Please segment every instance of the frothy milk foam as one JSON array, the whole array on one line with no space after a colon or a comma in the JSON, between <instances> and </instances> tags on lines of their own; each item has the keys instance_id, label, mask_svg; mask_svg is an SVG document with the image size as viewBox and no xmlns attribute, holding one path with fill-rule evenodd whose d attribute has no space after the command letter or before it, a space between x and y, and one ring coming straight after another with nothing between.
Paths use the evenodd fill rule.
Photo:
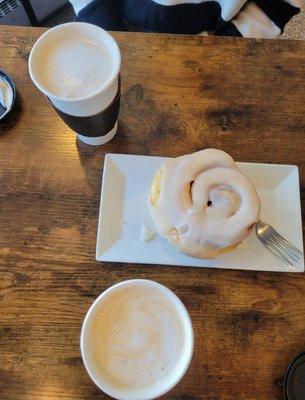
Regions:
<instances>
[{"instance_id":1,"label":"frothy milk foam","mask_svg":"<svg viewBox=\"0 0 305 400\"><path fill-rule=\"evenodd\" d=\"M96 93L99 88L107 81L110 75L112 66L111 63L111 56L106 47L100 45L84 35L80 33L76 35L71 32L67 32L66 35L44 47L40 56L45 66L39 70L39 83L55 96L71 98L81 98Z\"/></svg>"},{"instance_id":2,"label":"frothy milk foam","mask_svg":"<svg viewBox=\"0 0 305 400\"><path fill-rule=\"evenodd\" d=\"M127 395L137 394L136 398L141 398L140 393L146 393L165 384L174 377L184 356L186 333L181 315L170 299L157 287L133 284L121 287L108 295L95 309L88 323L85 340L87 344L87 359L96 378L119 393Z\"/></svg>"}]
</instances>

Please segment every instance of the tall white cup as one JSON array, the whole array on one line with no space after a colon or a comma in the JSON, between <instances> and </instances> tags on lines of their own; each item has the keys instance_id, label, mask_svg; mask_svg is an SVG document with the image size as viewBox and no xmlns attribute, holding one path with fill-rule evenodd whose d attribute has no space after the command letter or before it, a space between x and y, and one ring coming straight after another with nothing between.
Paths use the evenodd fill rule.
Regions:
<instances>
[{"instance_id":1,"label":"tall white cup","mask_svg":"<svg viewBox=\"0 0 305 400\"><path fill-rule=\"evenodd\" d=\"M110 34L97 26L86 23L73 22L54 27L46 32L37 40L32 49L29 60L29 72L32 80L39 90L47 97L59 114L63 113L68 117L79 117L75 119L84 122L86 118L96 117L109 107L118 94L119 86L119 75L121 64L120 52L117 44ZM89 135L76 132L80 140L92 145L99 145L108 142L115 134L117 130L117 120L108 132L102 132L101 136L96 136L98 132Z\"/></svg>"}]
</instances>

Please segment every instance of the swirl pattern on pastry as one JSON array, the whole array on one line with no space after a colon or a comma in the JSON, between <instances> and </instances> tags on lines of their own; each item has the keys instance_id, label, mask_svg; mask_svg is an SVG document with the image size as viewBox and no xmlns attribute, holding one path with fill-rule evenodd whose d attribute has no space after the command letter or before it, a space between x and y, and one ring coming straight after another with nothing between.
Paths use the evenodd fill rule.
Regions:
<instances>
[{"instance_id":1,"label":"swirl pattern on pastry","mask_svg":"<svg viewBox=\"0 0 305 400\"><path fill-rule=\"evenodd\" d=\"M230 251L249 235L258 219L260 211L260 201L256 190L252 184L241 172L231 156L222 151L214 149L207 149L195 153L167 160L155 174L148 199L148 207L153 221L160 236L165 238L181 252L196 258L214 258L223 252Z\"/></svg>"}]
</instances>

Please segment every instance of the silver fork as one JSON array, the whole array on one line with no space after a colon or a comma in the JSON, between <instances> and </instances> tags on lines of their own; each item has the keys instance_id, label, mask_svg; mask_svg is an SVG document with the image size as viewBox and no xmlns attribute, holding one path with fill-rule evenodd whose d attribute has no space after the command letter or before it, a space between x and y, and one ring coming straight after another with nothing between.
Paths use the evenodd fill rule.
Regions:
<instances>
[{"instance_id":1,"label":"silver fork","mask_svg":"<svg viewBox=\"0 0 305 400\"><path fill-rule=\"evenodd\" d=\"M290 243L283 237L271 226L259 220L256 226L256 234L259 239L268 249L288 263L291 267L296 264L304 258L303 253Z\"/></svg>"}]
</instances>

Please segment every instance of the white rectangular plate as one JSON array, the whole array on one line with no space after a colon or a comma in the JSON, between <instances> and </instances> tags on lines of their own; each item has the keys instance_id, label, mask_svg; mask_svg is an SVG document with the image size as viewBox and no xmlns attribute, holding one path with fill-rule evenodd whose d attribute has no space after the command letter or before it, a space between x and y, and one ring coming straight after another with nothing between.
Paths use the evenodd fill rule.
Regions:
<instances>
[{"instance_id":1,"label":"white rectangular plate","mask_svg":"<svg viewBox=\"0 0 305 400\"><path fill-rule=\"evenodd\" d=\"M105 159L102 188L96 252L96 260L101 261L171 265L270 271L300 272L304 271L304 259L300 264L293 267L288 267L276 256L271 253L259 242L254 232L233 252L223 255L214 260L198 260L179 253L165 240L156 235L149 242L143 242L140 238L142 224L155 230L147 208L147 198L153 176L156 170L166 159L157 157L114 154L107 154ZM302 227L300 201L298 168L296 166L242 163L238 163L239 168L253 183L257 189L262 203L261 219L270 224L299 249L303 252Z\"/></svg>"}]
</instances>

